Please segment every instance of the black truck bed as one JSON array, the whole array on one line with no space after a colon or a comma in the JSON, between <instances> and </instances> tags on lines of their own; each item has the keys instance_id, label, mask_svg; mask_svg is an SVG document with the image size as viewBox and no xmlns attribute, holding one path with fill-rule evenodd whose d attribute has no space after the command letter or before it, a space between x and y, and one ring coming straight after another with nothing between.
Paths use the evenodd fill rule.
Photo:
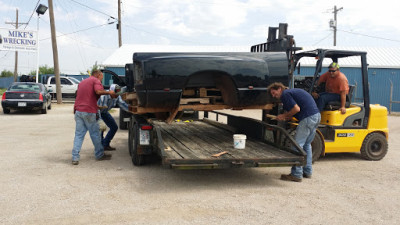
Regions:
<instances>
[{"instance_id":1,"label":"black truck bed","mask_svg":"<svg viewBox=\"0 0 400 225\"><path fill-rule=\"evenodd\" d=\"M162 158L164 166L172 168L186 169L201 168L221 168L244 167L288 166L303 164L304 157L281 149L257 139L247 136L245 149L237 149L233 147L233 132L214 125L202 120L197 120L188 122L173 122L171 125L164 122L155 121L154 125L158 133L160 154ZM227 151L218 157L212 155Z\"/></svg>"}]
</instances>

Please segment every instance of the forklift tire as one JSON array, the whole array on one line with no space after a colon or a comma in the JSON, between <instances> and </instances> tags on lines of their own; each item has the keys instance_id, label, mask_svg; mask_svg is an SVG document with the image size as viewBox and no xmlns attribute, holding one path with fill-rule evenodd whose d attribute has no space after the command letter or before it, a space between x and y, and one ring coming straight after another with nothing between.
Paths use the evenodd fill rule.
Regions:
<instances>
[{"instance_id":1,"label":"forklift tire","mask_svg":"<svg viewBox=\"0 0 400 225\"><path fill-rule=\"evenodd\" d=\"M319 159L323 152L325 146L324 143L323 139L318 131L317 131L315 135L314 139L311 144L312 148L312 161L313 163ZM290 130L288 130L288 133L294 138L296 133L296 129L294 128ZM291 144L287 138L284 143L286 147L291 148Z\"/></svg>"},{"instance_id":2,"label":"forklift tire","mask_svg":"<svg viewBox=\"0 0 400 225\"><path fill-rule=\"evenodd\" d=\"M129 144L128 142L130 157L131 155L132 162L135 166L139 166L144 165L145 161L144 155L141 155L137 154L138 144L139 140L139 136L138 125L135 123L130 126L129 133Z\"/></svg>"},{"instance_id":3,"label":"forklift tire","mask_svg":"<svg viewBox=\"0 0 400 225\"><path fill-rule=\"evenodd\" d=\"M383 134L375 132L376 133L371 133L367 135L363 142L361 149L361 154L364 159L368 160L377 161L382 159L387 153L388 149L388 145L386 137Z\"/></svg>"},{"instance_id":4,"label":"forklift tire","mask_svg":"<svg viewBox=\"0 0 400 225\"><path fill-rule=\"evenodd\" d=\"M323 153L324 151L325 145L323 139L318 131L317 130L314 138L311 144L312 148L312 161L313 163L319 159Z\"/></svg>"}]
</instances>

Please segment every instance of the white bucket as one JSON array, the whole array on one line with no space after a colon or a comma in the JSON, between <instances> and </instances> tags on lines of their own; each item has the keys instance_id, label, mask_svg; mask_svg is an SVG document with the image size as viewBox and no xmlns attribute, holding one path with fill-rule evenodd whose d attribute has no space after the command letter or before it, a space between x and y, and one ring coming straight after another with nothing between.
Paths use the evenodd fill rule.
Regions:
<instances>
[{"instance_id":1,"label":"white bucket","mask_svg":"<svg viewBox=\"0 0 400 225\"><path fill-rule=\"evenodd\" d=\"M234 141L233 145L234 143L234 148L239 149L243 149L245 148L246 136L247 135L241 134L234 134L233 137Z\"/></svg>"}]
</instances>

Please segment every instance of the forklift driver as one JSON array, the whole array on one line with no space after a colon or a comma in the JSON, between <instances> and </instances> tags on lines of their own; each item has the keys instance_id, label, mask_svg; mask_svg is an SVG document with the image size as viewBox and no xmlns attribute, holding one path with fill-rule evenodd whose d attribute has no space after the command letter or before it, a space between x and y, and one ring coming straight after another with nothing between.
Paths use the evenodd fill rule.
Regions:
<instances>
[{"instance_id":1,"label":"forklift driver","mask_svg":"<svg viewBox=\"0 0 400 225\"><path fill-rule=\"evenodd\" d=\"M348 81L345 75L339 71L339 66L337 62L333 62L329 65L329 69L326 73L322 74L318 81L318 85L326 81L325 88L325 92L318 94L315 92L311 93L316 100L317 106L320 112L321 112L328 102L337 101L341 102L339 110L342 114L346 114L345 102L346 104L346 96L349 92L349 88Z\"/></svg>"}]
</instances>

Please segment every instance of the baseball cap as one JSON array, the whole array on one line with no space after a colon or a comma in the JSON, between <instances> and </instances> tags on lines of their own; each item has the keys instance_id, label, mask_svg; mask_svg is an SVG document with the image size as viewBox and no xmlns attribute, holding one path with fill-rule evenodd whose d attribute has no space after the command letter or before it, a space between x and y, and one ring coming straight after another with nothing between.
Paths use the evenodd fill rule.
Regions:
<instances>
[{"instance_id":1,"label":"baseball cap","mask_svg":"<svg viewBox=\"0 0 400 225\"><path fill-rule=\"evenodd\" d=\"M124 93L125 91L126 93L126 87L122 87L122 89L119 85L115 84L113 84L110 86L110 90L114 91L117 95L120 95Z\"/></svg>"},{"instance_id":2,"label":"baseball cap","mask_svg":"<svg viewBox=\"0 0 400 225\"><path fill-rule=\"evenodd\" d=\"M329 66L328 68L335 68L339 69L340 68L338 63L334 62L332 62Z\"/></svg>"}]
</instances>

